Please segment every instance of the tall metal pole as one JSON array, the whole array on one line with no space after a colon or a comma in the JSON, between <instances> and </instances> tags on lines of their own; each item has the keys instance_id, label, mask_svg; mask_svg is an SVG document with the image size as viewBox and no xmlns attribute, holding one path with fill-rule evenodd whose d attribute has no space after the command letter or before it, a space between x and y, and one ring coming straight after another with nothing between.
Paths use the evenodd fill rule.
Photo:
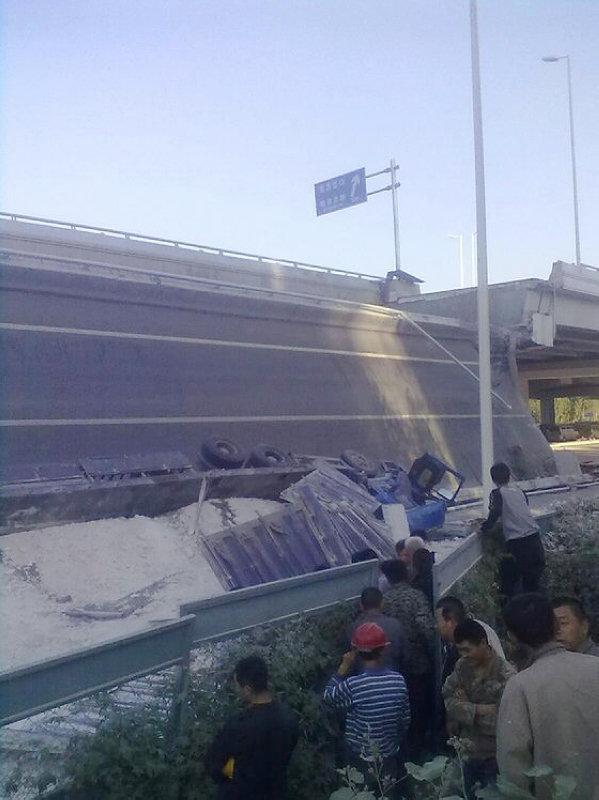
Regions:
<instances>
[{"instance_id":1,"label":"tall metal pole","mask_svg":"<svg viewBox=\"0 0 599 800\"><path fill-rule=\"evenodd\" d=\"M471 234L471 275L472 285L476 286L477 282L477 278L476 274L477 272L476 259L476 231Z\"/></svg>"},{"instance_id":2,"label":"tall metal pole","mask_svg":"<svg viewBox=\"0 0 599 800\"><path fill-rule=\"evenodd\" d=\"M396 176L397 165L393 158L390 162L391 180L391 188L393 211L394 234L395 256L395 270L398 271L401 269L400 254L399 226L398 205L397 197Z\"/></svg>"},{"instance_id":3,"label":"tall metal pole","mask_svg":"<svg viewBox=\"0 0 599 800\"><path fill-rule=\"evenodd\" d=\"M567 65L568 94L569 104L570 139L573 189L574 214L575 234L576 260L577 267L581 262L580 246L579 217L577 178L574 131L572 92L570 58L568 54L565 58Z\"/></svg>"},{"instance_id":4,"label":"tall metal pole","mask_svg":"<svg viewBox=\"0 0 599 800\"><path fill-rule=\"evenodd\" d=\"M470 0L471 55L475 170L476 198L477 256L477 275L478 337L479 359L479 389L482 485L483 485L483 503L490 493L492 487L489 471L493 461L493 431L491 385L489 306L487 254L486 209L482 112L478 31L477 0Z\"/></svg>"}]
</instances>

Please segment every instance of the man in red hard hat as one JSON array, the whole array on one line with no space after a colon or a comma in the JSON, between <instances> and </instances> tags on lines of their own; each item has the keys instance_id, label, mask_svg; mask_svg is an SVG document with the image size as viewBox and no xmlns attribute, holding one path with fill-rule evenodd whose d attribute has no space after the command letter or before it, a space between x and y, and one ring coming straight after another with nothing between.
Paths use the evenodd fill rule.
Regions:
<instances>
[{"instance_id":1,"label":"man in red hard hat","mask_svg":"<svg viewBox=\"0 0 599 800\"><path fill-rule=\"evenodd\" d=\"M357 767L369 781L373 776L368 772L372 768L393 781L403 775L402 743L410 723L410 705L405 681L402 675L384 665L384 654L389 642L383 629L375 623L367 622L356 628L351 639L352 650L344 654L336 674L329 681L324 692L324 702L346 714L345 734L346 764ZM363 668L357 675L349 675L358 654Z\"/></svg>"}]
</instances>

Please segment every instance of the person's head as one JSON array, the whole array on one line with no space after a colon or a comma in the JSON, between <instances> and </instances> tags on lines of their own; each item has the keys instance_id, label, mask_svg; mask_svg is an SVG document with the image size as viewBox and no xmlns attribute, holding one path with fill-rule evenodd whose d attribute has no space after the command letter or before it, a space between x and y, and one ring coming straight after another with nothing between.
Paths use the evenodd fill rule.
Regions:
<instances>
[{"instance_id":1,"label":"person's head","mask_svg":"<svg viewBox=\"0 0 599 800\"><path fill-rule=\"evenodd\" d=\"M461 600L453 596L447 596L442 598L436 603L435 614L438 632L443 640L450 643L454 641L454 632L457 626L465 621L467 617L466 610Z\"/></svg>"},{"instance_id":2,"label":"person's head","mask_svg":"<svg viewBox=\"0 0 599 800\"><path fill-rule=\"evenodd\" d=\"M389 645L389 641L383 629L374 622L360 624L353 632L351 642L352 647L357 651L365 667L375 667L382 661L385 649Z\"/></svg>"},{"instance_id":3,"label":"person's head","mask_svg":"<svg viewBox=\"0 0 599 800\"><path fill-rule=\"evenodd\" d=\"M539 593L526 593L512 598L505 608L503 614L506 627L510 636L518 642L533 648L538 648L554 639L556 626L552 605L548 598Z\"/></svg>"},{"instance_id":4,"label":"person's head","mask_svg":"<svg viewBox=\"0 0 599 800\"><path fill-rule=\"evenodd\" d=\"M383 594L377 587L367 587L361 592L360 604L362 611L376 611L381 610L383 603Z\"/></svg>"},{"instance_id":5,"label":"person's head","mask_svg":"<svg viewBox=\"0 0 599 800\"><path fill-rule=\"evenodd\" d=\"M250 702L257 696L267 691L268 687L268 670L265 661L260 657L256 655L252 655L242 659L237 663L234 669L234 679L236 687L240 695L246 702Z\"/></svg>"},{"instance_id":6,"label":"person's head","mask_svg":"<svg viewBox=\"0 0 599 800\"><path fill-rule=\"evenodd\" d=\"M414 553L412 563L414 573L420 575L426 575L432 572L434 561L434 554L425 548L421 548Z\"/></svg>"},{"instance_id":7,"label":"person's head","mask_svg":"<svg viewBox=\"0 0 599 800\"><path fill-rule=\"evenodd\" d=\"M424 540L418 536L410 536L405 539L403 549L399 555L399 559L409 565L411 565L413 560L414 554L419 550L426 547Z\"/></svg>"},{"instance_id":8,"label":"person's head","mask_svg":"<svg viewBox=\"0 0 599 800\"><path fill-rule=\"evenodd\" d=\"M508 465L502 462L498 462L491 467L490 472L491 478L497 487L503 486L509 483L511 475Z\"/></svg>"},{"instance_id":9,"label":"person's head","mask_svg":"<svg viewBox=\"0 0 599 800\"><path fill-rule=\"evenodd\" d=\"M553 599L552 603L557 626L556 637L568 650L577 651L588 637L589 633L589 621L581 601L574 597L561 596Z\"/></svg>"},{"instance_id":10,"label":"person's head","mask_svg":"<svg viewBox=\"0 0 599 800\"><path fill-rule=\"evenodd\" d=\"M396 585L402 582L407 582L408 578L408 570L406 565L404 562L397 560L389 560L382 563L380 567L381 571L391 586Z\"/></svg>"},{"instance_id":11,"label":"person's head","mask_svg":"<svg viewBox=\"0 0 599 800\"><path fill-rule=\"evenodd\" d=\"M456 646L461 657L474 665L482 665L487 663L492 653L485 630L481 624L472 619L467 618L456 626L453 633L453 639Z\"/></svg>"}]
</instances>

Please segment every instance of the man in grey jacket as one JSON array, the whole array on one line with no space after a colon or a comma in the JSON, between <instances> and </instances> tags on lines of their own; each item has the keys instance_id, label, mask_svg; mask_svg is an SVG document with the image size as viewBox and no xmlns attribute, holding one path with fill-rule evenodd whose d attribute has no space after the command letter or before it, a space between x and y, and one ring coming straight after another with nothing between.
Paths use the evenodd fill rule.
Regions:
<instances>
[{"instance_id":1,"label":"man in grey jacket","mask_svg":"<svg viewBox=\"0 0 599 800\"><path fill-rule=\"evenodd\" d=\"M555 775L568 776L576 781L575 797L579 800L599 800L599 660L591 656L569 652L555 638L555 622L551 602L542 595L532 593L518 596L510 601L504 612L505 624L512 639L531 648L532 664L507 682L499 709L497 737L497 757L500 776L521 788L528 789L531 779L523 773L533 767L550 767ZM536 798L551 798L552 777L536 778L535 793Z\"/></svg>"},{"instance_id":2,"label":"man in grey jacket","mask_svg":"<svg viewBox=\"0 0 599 800\"><path fill-rule=\"evenodd\" d=\"M589 620L581 601L577 598L569 596L560 596L553 599L554 613L557 625L557 638L568 650L589 655L599 656L599 645L590 638L589 631Z\"/></svg>"},{"instance_id":3,"label":"man in grey jacket","mask_svg":"<svg viewBox=\"0 0 599 800\"><path fill-rule=\"evenodd\" d=\"M519 592L538 592L545 565L545 557L538 526L528 506L528 500L522 489L512 482L509 468L503 461L493 465L490 471L491 477L497 488L492 491L489 500L489 513L487 519L481 525L481 533L487 533L501 520L505 552L499 566L500 590L504 602Z\"/></svg>"}]
</instances>

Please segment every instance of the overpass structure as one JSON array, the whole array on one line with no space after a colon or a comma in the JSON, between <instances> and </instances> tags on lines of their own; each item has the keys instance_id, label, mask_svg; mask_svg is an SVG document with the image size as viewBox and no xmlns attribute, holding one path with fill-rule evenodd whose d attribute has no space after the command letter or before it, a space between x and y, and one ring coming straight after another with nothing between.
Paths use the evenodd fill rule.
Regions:
<instances>
[{"instance_id":1,"label":"overpass structure","mask_svg":"<svg viewBox=\"0 0 599 800\"><path fill-rule=\"evenodd\" d=\"M470 320L443 308L425 313L397 305L398 296L417 301L418 281L404 272L383 278L255 257L132 234L4 215L0 225L0 348L4 370L1 399L0 432L5 480L19 481L31 464L51 464L49 475L68 477L81 458L177 450L194 457L207 435L229 436L247 447L265 441L286 450L335 457L346 447L406 464L425 451L434 453L464 472L470 485L480 485L479 425L476 332ZM522 400L516 375L509 369L509 350L500 331L494 338L494 422L498 456L512 463L518 454L521 479L554 474L556 463Z\"/></svg>"},{"instance_id":2,"label":"overpass structure","mask_svg":"<svg viewBox=\"0 0 599 800\"><path fill-rule=\"evenodd\" d=\"M541 400L541 422L555 423L554 398L559 397L599 397L599 268L587 265L578 266L559 261L554 263L548 280L528 279L492 285L490 289L490 307L491 323L499 334L502 330L517 364L518 379L524 399L535 398ZM463 320L476 319L476 288L469 288L400 299L399 307L422 313L443 314Z\"/></svg>"}]
</instances>

